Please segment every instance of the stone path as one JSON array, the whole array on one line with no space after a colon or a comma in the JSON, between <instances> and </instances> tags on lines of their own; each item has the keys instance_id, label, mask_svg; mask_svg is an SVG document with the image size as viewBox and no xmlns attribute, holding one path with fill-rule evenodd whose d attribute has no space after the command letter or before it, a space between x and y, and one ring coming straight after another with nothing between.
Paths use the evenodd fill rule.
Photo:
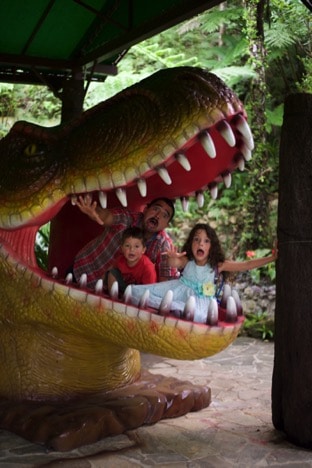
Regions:
<instances>
[{"instance_id":1,"label":"stone path","mask_svg":"<svg viewBox=\"0 0 312 468\"><path fill-rule=\"evenodd\" d=\"M282 434L274 429L271 420L271 381L273 365L274 344L244 337L240 337L224 351L210 358L197 361L179 361L148 355L142 357L143 367L148 368L153 373L176 377L182 380L189 380L195 384L209 385L212 391L212 403L208 408L176 419L163 420L152 426L145 426L122 435L105 439L97 443L68 452L47 452L45 448L28 442L6 431L0 431L0 468L58 467L73 468L127 468L134 467L221 468L235 467L244 468L272 466L294 468L312 467L312 451L305 450L288 443Z\"/></svg>"}]
</instances>

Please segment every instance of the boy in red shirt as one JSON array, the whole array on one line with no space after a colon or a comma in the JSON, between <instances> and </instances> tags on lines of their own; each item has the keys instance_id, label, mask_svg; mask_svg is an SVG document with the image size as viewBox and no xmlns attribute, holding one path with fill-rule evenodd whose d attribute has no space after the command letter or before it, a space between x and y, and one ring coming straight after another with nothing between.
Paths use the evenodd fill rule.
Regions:
<instances>
[{"instance_id":1,"label":"boy in red shirt","mask_svg":"<svg viewBox=\"0 0 312 468\"><path fill-rule=\"evenodd\" d=\"M117 280L119 294L123 294L126 288L130 284L148 284L157 282L157 276L155 266L149 258L145 255L146 249L143 231L138 227L129 227L123 231L122 236L120 249L121 253L118 257L114 266L106 272L104 282L110 292L113 283Z\"/></svg>"}]
</instances>

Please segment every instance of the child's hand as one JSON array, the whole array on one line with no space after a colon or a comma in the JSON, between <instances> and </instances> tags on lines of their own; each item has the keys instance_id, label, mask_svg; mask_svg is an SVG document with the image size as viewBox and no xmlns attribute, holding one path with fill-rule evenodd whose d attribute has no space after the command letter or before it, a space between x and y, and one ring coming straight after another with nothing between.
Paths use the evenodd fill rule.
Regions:
<instances>
[{"instance_id":1,"label":"child's hand","mask_svg":"<svg viewBox=\"0 0 312 468\"><path fill-rule=\"evenodd\" d=\"M167 255L170 258L178 258L182 257L186 255L186 252L178 252L178 248L172 245L171 245L169 249L162 253L163 255Z\"/></svg>"},{"instance_id":2,"label":"child's hand","mask_svg":"<svg viewBox=\"0 0 312 468\"><path fill-rule=\"evenodd\" d=\"M275 240L274 245L272 251L272 255L275 261L278 257L278 242L276 241Z\"/></svg>"},{"instance_id":3,"label":"child's hand","mask_svg":"<svg viewBox=\"0 0 312 468\"><path fill-rule=\"evenodd\" d=\"M79 196L76 202L76 204L81 211L85 214L89 216L92 220L96 221L98 224L103 225L104 223L100 216L98 212L98 208L97 203L96 201L92 202L92 197L89 193L84 196Z\"/></svg>"}]
</instances>

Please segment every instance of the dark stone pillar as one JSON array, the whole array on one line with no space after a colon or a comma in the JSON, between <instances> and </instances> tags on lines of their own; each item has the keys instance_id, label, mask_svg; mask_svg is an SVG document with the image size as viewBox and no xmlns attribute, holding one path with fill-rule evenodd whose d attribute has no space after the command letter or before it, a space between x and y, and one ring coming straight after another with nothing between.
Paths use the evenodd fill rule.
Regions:
<instances>
[{"instance_id":1,"label":"dark stone pillar","mask_svg":"<svg viewBox=\"0 0 312 468\"><path fill-rule=\"evenodd\" d=\"M275 353L272 388L272 408L273 424L277 429L285 432L289 440L302 447L312 448L312 94L296 94L288 97L285 104L284 119L282 131L280 153L279 196L278 229L278 249L275 324Z\"/></svg>"}]
</instances>

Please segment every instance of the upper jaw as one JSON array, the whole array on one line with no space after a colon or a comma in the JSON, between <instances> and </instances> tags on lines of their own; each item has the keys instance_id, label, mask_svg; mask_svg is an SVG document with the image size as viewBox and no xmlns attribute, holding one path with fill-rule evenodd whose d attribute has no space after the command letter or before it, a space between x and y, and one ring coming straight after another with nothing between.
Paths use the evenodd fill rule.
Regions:
<instances>
[{"instance_id":1,"label":"upper jaw","mask_svg":"<svg viewBox=\"0 0 312 468\"><path fill-rule=\"evenodd\" d=\"M51 190L40 205L29 210L25 209L9 215L0 215L0 225L6 230L15 229L23 226L35 226L37 229L52 218L61 225L63 230L80 231L82 225L86 223L86 216L80 213L80 218L76 213L75 220L68 219L68 209L64 210L70 200L73 211L80 211L74 205L78 194L92 192L93 199L97 201L103 208L128 207L134 210L140 209L154 198L164 196L174 199L180 198L183 210L187 212L189 197L195 197L199 207L203 207L204 199L204 192L209 191L213 199L217 197L219 183L229 187L231 182L231 173L237 167L243 170L245 162L250 160L253 144L249 128L244 115L241 113L229 119L229 124L219 123L209 128L200 131L183 146L177 149L165 159L164 164L152 167L138 178L128 179L126 186L112 187L112 181L104 187L100 184L103 179L100 171L92 178L80 178L65 191ZM28 259L32 245L20 251ZM52 252L54 248L52 241L50 248L52 253L51 258L60 256ZM131 172L128 167L125 171L125 176ZM155 222L154 233L158 227Z\"/></svg>"},{"instance_id":2,"label":"upper jaw","mask_svg":"<svg viewBox=\"0 0 312 468\"><path fill-rule=\"evenodd\" d=\"M110 188L106 190L98 184L93 183L88 185L86 181L84 187L77 185L77 189L84 189L87 193L95 190L94 197L103 208L124 207L134 208L139 207L160 196L164 196L174 199L180 198L183 210L187 211L189 197L195 197L200 208L203 204L203 193L209 191L212 198L216 199L218 195L218 186L223 184L228 189L231 185L233 170L237 168L244 170L245 162L250 160L253 143L249 127L244 115L240 113L232 118L229 123L224 120L209 128L200 131L183 146L174 151L158 165L149 167L147 173L141 173L139 177L127 180L124 186ZM71 200L75 204L76 194L71 194ZM113 186L113 181L108 185Z\"/></svg>"},{"instance_id":3,"label":"upper jaw","mask_svg":"<svg viewBox=\"0 0 312 468\"><path fill-rule=\"evenodd\" d=\"M251 153L254 145L250 130L244 114L240 112L227 120L223 119L212 126L208 128L192 130L181 146L168 145L159 153L145 159L144 164L140 163L131 167L126 162L126 169L121 173L116 173L112 170L109 176L98 173L98 177L79 179L70 187L73 204L78 193L96 192L99 202L103 208L124 207L138 207L161 195L172 199L181 198L184 207L187 203L187 197L194 196L201 205L202 193L208 190L214 200L218 194L218 183L224 184L226 188L230 187L232 178L231 173L237 168L244 170L245 162L251 160Z\"/></svg>"},{"instance_id":4,"label":"upper jaw","mask_svg":"<svg viewBox=\"0 0 312 468\"><path fill-rule=\"evenodd\" d=\"M217 198L219 182L229 187L231 183L231 172L237 168L244 170L245 162L250 160L253 147L253 142L250 130L243 111L220 121L209 127L184 129L184 137L169 145L164 146L161 151L136 163L127 163L127 157L122 171L120 161L117 169L113 167L108 171L106 166L93 172L93 175L75 176L70 175L65 185L57 174L48 184L38 205L27 208L27 199L20 198L24 205L22 209L18 204L18 198L15 193L11 203L8 197L6 212L0 210L0 227L7 229L13 229L26 225L39 225L48 222L62 207L67 201L69 197L74 205L78 194L92 192L103 208L122 207L138 208L160 195L170 198L182 198L183 208L187 205L187 197L195 196L201 206L203 192L208 190L213 198Z\"/></svg>"}]
</instances>

